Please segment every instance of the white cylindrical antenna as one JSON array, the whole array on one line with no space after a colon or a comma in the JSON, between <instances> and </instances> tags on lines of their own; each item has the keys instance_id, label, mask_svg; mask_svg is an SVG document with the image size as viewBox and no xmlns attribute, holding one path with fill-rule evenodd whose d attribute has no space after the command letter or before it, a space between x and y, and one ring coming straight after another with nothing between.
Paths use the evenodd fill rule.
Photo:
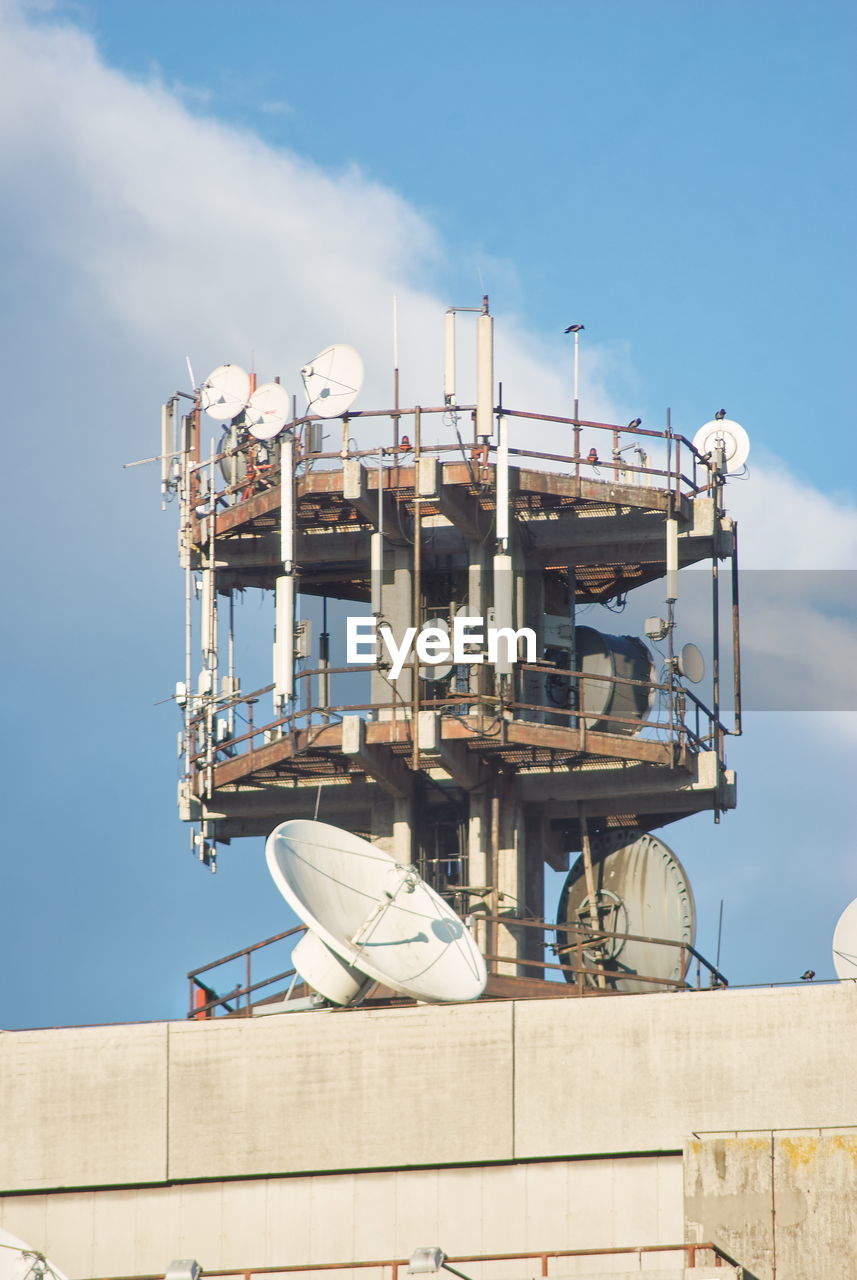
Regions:
<instances>
[{"instance_id":1,"label":"white cylindrical antenna","mask_svg":"<svg viewBox=\"0 0 857 1280\"><path fill-rule=\"evenodd\" d=\"M455 309L449 308L445 315L444 370L444 404L451 405L455 403L455 380L456 376L455 357Z\"/></svg>"},{"instance_id":2,"label":"white cylindrical antenna","mask_svg":"<svg viewBox=\"0 0 857 1280\"><path fill-rule=\"evenodd\" d=\"M375 532L370 535L371 612L377 617L381 615L382 609L381 591L383 564L383 533Z\"/></svg>"},{"instance_id":3,"label":"white cylindrical antenna","mask_svg":"<svg viewBox=\"0 0 857 1280\"><path fill-rule=\"evenodd\" d=\"M161 479L162 491L166 491L170 480L173 466L174 440L175 400L170 400L162 407L161 430Z\"/></svg>"},{"instance_id":4,"label":"white cylindrical antenna","mask_svg":"<svg viewBox=\"0 0 857 1280\"><path fill-rule=\"evenodd\" d=\"M214 572L209 568L203 568L201 575L200 621L200 643L202 666L204 671L210 668L210 656L214 648L214 638L212 633L214 614Z\"/></svg>"},{"instance_id":5,"label":"white cylindrical antenna","mask_svg":"<svg viewBox=\"0 0 857 1280\"><path fill-rule=\"evenodd\" d=\"M286 573L291 574L295 556L294 545L295 541L294 518L294 490L293 475L294 443L290 437L282 441L280 451L281 481L281 558Z\"/></svg>"},{"instance_id":6,"label":"white cylindrical antenna","mask_svg":"<svg viewBox=\"0 0 857 1280\"><path fill-rule=\"evenodd\" d=\"M666 598L668 602L675 602L678 597L678 574L679 564L678 541L678 521L669 517L666 521Z\"/></svg>"},{"instance_id":7,"label":"white cylindrical antenna","mask_svg":"<svg viewBox=\"0 0 857 1280\"><path fill-rule=\"evenodd\" d=\"M191 362L190 357L186 355L186 363L190 381L191 390L196 391L197 387Z\"/></svg>"},{"instance_id":8,"label":"white cylindrical antenna","mask_svg":"<svg viewBox=\"0 0 857 1280\"><path fill-rule=\"evenodd\" d=\"M294 627L295 579L293 574L287 574L276 579L275 614L275 638L273 652L274 703L277 710L283 703L287 703L294 697L294 650L295 644Z\"/></svg>"},{"instance_id":9,"label":"white cylindrical antenna","mask_svg":"<svg viewBox=\"0 0 857 1280\"><path fill-rule=\"evenodd\" d=\"M496 537L501 551L506 551L508 547L510 521L509 504L509 461L508 420L502 413L498 418L498 445L496 457Z\"/></svg>"},{"instance_id":10,"label":"white cylindrical antenna","mask_svg":"<svg viewBox=\"0 0 857 1280\"><path fill-rule=\"evenodd\" d=\"M493 559L494 625L498 628L514 629L514 609L512 557L507 554L496 554ZM507 675L511 673L514 659L508 644L499 645L495 671L500 675Z\"/></svg>"},{"instance_id":11,"label":"white cylindrical antenna","mask_svg":"<svg viewBox=\"0 0 857 1280\"><path fill-rule=\"evenodd\" d=\"M486 312L480 315L477 320L477 382L476 413L476 435L484 440L493 434L494 384L493 353L493 317Z\"/></svg>"}]
</instances>

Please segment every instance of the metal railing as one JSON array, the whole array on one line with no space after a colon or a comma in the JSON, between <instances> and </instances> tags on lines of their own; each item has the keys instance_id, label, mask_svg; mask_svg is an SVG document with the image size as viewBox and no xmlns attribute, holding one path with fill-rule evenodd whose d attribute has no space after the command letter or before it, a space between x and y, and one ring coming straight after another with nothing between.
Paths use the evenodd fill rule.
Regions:
<instances>
[{"instance_id":1,"label":"metal railing","mask_svg":"<svg viewBox=\"0 0 857 1280\"><path fill-rule=\"evenodd\" d=\"M566 959L542 960L491 950L483 957L496 974L502 967L514 968L554 986L556 996L584 996L598 994L626 994L612 985L624 979L639 983L654 991L704 990L703 973L707 980L707 990L729 986L727 978L690 943L609 930L596 931L592 926L573 921L554 924L544 921L474 910L470 913L476 929L493 930L489 936L496 938L497 928L541 931L556 935L556 941L544 943L544 949ZM253 997L265 990L297 978L293 966L254 982L252 964L256 954L292 937L296 943L307 927L300 925L189 971L189 1019L202 1019L220 1016L251 1016L256 1002ZM599 946L606 942L640 942L677 951L679 976L666 978L641 974L593 957ZM240 964L244 980L223 994L201 979L226 966Z\"/></svg>"},{"instance_id":2,"label":"metal railing","mask_svg":"<svg viewBox=\"0 0 857 1280\"><path fill-rule=\"evenodd\" d=\"M677 680L661 682L637 680L617 675L606 675L536 663L519 663L514 667L512 697L484 689L492 687L483 667L475 667L481 688L449 692L441 696L420 696L419 709L438 711L464 721L477 737L488 722L502 720L536 724L561 722L560 727L587 729L597 722L601 732L616 732L626 739L641 737L674 743L679 750L717 750L722 755L723 739L732 732L695 693ZM247 707L245 730L214 744L214 753L218 762L248 752L299 729L321 728L347 714L365 714L369 720L379 720L382 712L393 720L410 722L413 718L411 701L398 694L391 684L390 698L384 701L315 701L311 682L325 679L329 690L337 678L368 678L374 667L311 667L296 673L296 706L286 714L256 725L253 710L260 698L273 691L273 683L246 694L217 697L217 715ZM571 687L598 684L646 689L650 704L663 697L663 711L639 716L617 715L585 706L563 706L550 702L527 702L517 693L526 673L548 678L559 675ZM206 746L207 710L189 717L189 730L201 740L191 743L190 759L199 769L211 764L211 748ZM465 715L457 709L467 706Z\"/></svg>"},{"instance_id":3,"label":"metal railing","mask_svg":"<svg viewBox=\"0 0 857 1280\"><path fill-rule=\"evenodd\" d=\"M552 1263L565 1259L628 1258L642 1271L642 1260L657 1255L666 1255L668 1259L676 1258L685 1268L707 1265L740 1269L740 1264L720 1246L710 1242L599 1247L574 1249L446 1256L446 1262L457 1267L479 1268L479 1276L473 1280L491 1280L490 1263L535 1263L535 1267L521 1267L521 1276L550 1280ZM263 1276L315 1274L332 1272L373 1271L381 1272L376 1280L398 1280L408 1274L409 1259L398 1258L373 1260L225 1269L204 1269L204 1277L242 1277L247 1280ZM163 1280L163 1274L113 1277L109 1280Z\"/></svg>"},{"instance_id":4,"label":"metal railing","mask_svg":"<svg viewBox=\"0 0 857 1280\"><path fill-rule=\"evenodd\" d=\"M668 427L661 431L499 407L494 411L506 419L569 429L571 448L569 453L551 452L510 445L509 454L514 458L561 465L574 477L600 478L605 470L612 484L640 483L690 498L711 492L719 482L712 460L698 451L690 439ZM304 416L286 425L296 445L295 465L298 473L324 463L377 458L382 451L389 467L412 465L413 459L423 454L461 458L475 467L486 467L497 452L497 445L475 437L465 442L459 433L445 442L423 442L421 422L437 414L448 420L475 414L475 405L446 405L352 412L342 417L342 440L339 449L310 452L308 430L314 422L332 425L333 420ZM196 435L200 429L191 421L189 448L197 460L192 464L196 480L194 498L198 516L207 514L199 508L233 505L279 483L278 445L250 438L203 458ZM384 417L394 423L393 442L387 445L357 448L349 435L349 423ZM241 477L217 486L205 471L221 464L245 469ZM641 443L659 442L666 453L666 466L652 465ZM584 455L581 444L583 430L605 440L605 458L597 446ZM412 436L400 436L402 421L413 420ZM633 464L622 455L636 448L639 460ZM686 459L691 474L682 470Z\"/></svg>"}]
</instances>

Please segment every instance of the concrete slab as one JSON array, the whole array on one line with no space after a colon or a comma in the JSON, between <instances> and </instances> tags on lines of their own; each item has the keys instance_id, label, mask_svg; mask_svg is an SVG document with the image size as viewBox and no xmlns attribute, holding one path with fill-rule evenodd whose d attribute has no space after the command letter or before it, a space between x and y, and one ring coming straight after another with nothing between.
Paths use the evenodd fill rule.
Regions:
<instances>
[{"instance_id":1,"label":"concrete slab","mask_svg":"<svg viewBox=\"0 0 857 1280\"><path fill-rule=\"evenodd\" d=\"M0 1187L9 1190L162 1180L166 1175L166 1025L147 1024L0 1033Z\"/></svg>"},{"instance_id":2,"label":"concrete slab","mask_svg":"<svg viewBox=\"0 0 857 1280\"><path fill-rule=\"evenodd\" d=\"M512 1153L512 1005L500 1003L334 1013L295 1014L203 1024L175 1024L170 1027L170 1178L223 1176L509 1159Z\"/></svg>"},{"instance_id":3,"label":"concrete slab","mask_svg":"<svg viewBox=\"0 0 857 1280\"><path fill-rule=\"evenodd\" d=\"M854 1120L853 1070L831 1068L831 1064L857 1061L857 983L826 986L645 995L601 999L517 1002L515 1010L515 1157L681 1150L687 1135L697 1131L846 1126Z\"/></svg>"}]
</instances>

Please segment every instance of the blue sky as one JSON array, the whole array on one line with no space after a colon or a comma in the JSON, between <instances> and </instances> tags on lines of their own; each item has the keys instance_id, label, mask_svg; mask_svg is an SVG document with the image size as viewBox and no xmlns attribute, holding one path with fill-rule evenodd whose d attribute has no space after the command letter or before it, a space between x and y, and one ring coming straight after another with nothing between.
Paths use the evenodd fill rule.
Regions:
<instances>
[{"instance_id":1,"label":"blue sky","mask_svg":"<svg viewBox=\"0 0 857 1280\"><path fill-rule=\"evenodd\" d=\"M660 427L666 405L688 435L724 405L752 437L751 481L731 486L752 568L853 569L857 543L852 436L855 19L851 5L624 3L314 4L19 4L0 2L1 156L10 195L0 213L8 455L7 527L11 548L4 649L7 684L3 959L14 978L0 1003L0 1027L182 1015L185 970L283 928L283 912L254 841L225 850L216 878L193 862L174 809L176 711L161 704L181 674L181 585L175 558L174 512L159 512L155 469L122 470L122 463L157 452L159 403L183 381L186 352L198 371L256 353L261 371L287 374L334 336L356 342L367 357L367 403L388 400L389 297L400 295L405 396L438 391L433 359L443 307L491 294L510 394L520 406L551 408L569 392L564 325L585 322L583 412ZM729 758L739 772L740 807L717 828L700 816L665 833L690 872L700 910L700 945L713 952L719 901L725 899L723 966L734 981L791 979L810 966L830 977L829 940L838 914L857 890L851 794L857 733L853 714L754 713ZM850 639L832 659L849 665Z\"/></svg>"}]
</instances>

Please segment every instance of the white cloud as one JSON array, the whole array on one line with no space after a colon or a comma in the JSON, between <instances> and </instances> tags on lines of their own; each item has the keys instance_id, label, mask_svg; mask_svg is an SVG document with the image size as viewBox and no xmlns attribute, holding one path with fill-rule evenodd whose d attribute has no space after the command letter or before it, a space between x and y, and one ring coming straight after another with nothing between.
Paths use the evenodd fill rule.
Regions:
<instances>
[{"instance_id":1,"label":"white cloud","mask_svg":"<svg viewBox=\"0 0 857 1280\"><path fill-rule=\"evenodd\" d=\"M280 373L290 388L298 391L296 370L320 347L333 340L350 341L364 352L368 376L363 402L390 402L391 298L399 294L403 402L440 403L443 300L428 285L444 274L443 249L432 226L401 197L354 169L330 174L286 151L269 147L252 134L191 113L161 82L137 83L105 66L90 38L74 27L28 26L8 17L2 29L4 72L0 86L0 146L7 180L12 178L21 230L50 254L51 265L96 303L110 323L178 370L189 348L198 372L224 360L256 363L264 376ZM509 328L503 337L504 379L518 404L535 396L548 412L569 404L568 374L539 361L532 339ZM588 387L592 413L609 414L609 397L597 383ZM173 388L151 388L155 397Z\"/></svg>"}]
</instances>

